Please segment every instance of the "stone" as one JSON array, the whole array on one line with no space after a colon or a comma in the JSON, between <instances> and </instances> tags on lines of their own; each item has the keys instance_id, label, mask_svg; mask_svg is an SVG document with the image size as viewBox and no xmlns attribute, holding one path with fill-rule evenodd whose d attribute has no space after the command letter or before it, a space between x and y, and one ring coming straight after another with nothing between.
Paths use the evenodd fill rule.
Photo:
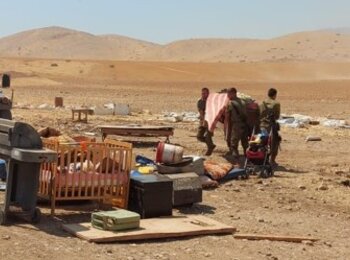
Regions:
<instances>
[{"instance_id":1,"label":"stone","mask_svg":"<svg viewBox=\"0 0 350 260\"><path fill-rule=\"evenodd\" d=\"M8 235L2 235L2 237L0 237L4 240L8 240L12 238Z\"/></svg>"},{"instance_id":2,"label":"stone","mask_svg":"<svg viewBox=\"0 0 350 260\"><path fill-rule=\"evenodd\" d=\"M325 245L329 247L332 247L332 244L331 243L326 241L327 242L324 242Z\"/></svg>"},{"instance_id":3,"label":"stone","mask_svg":"<svg viewBox=\"0 0 350 260\"><path fill-rule=\"evenodd\" d=\"M299 185L298 188L302 190L306 190L306 187L303 185Z\"/></svg>"},{"instance_id":4,"label":"stone","mask_svg":"<svg viewBox=\"0 0 350 260\"><path fill-rule=\"evenodd\" d=\"M323 190L321 191L328 190L328 186L326 184L322 183L321 184L317 189L318 190Z\"/></svg>"},{"instance_id":5,"label":"stone","mask_svg":"<svg viewBox=\"0 0 350 260\"><path fill-rule=\"evenodd\" d=\"M313 246L314 244L312 241L308 240L303 240L302 243L309 246Z\"/></svg>"},{"instance_id":6,"label":"stone","mask_svg":"<svg viewBox=\"0 0 350 260\"><path fill-rule=\"evenodd\" d=\"M321 141L322 140L321 137L315 136L307 136L305 140L305 141L309 142L307 141Z\"/></svg>"}]
</instances>

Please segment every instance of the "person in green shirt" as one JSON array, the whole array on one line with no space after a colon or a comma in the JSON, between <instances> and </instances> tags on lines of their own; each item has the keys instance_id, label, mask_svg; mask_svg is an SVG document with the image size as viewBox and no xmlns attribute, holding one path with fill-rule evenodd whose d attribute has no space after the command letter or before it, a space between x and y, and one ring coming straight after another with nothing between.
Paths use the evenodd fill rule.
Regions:
<instances>
[{"instance_id":1,"label":"person in green shirt","mask_svg":"<svg viewBox=\"0 0 350 260\"><path fill-rule=\"evenodd\" d=\"M277 90L274 88L270 88L268 91L268 97L260 106L260 127L263 131L264 128L268 133L271 133L271 149L270 162L272 166L277 166L276 159L278 153L278 149L281 141L281 138L279 134L279 125L277 122L280 116L281 108L280 103L276 100L277 96Z\"/></svg>"},{"instance_id":2,"label":"person in green shirt","mask_svg":"<svg viewBox=\"0 0 350 260\"><path fill-rule=\"evenodd\" d=\"M233 156L234 159L237 160L239 159L238 145L240 141L243 148L244 155L248 146L247 120L246 106L243 100L237 97L237 90L234 88L230 88L227 93L229 100L228 104L225 111L225 116L227 124L226 125L226 139L229 149L229 155Z\"/></svg>"},{"instance_id":3,"label":"person in green shirt","mask_svg":"<svg viewBox=\"0 0 350 260\"><path fill-rule=\"evenodd\" d=\"M208 124L205 120L206 103L209 95L209 89L207 88L202 88L201 93L201 97L198 101L197 103L197 107L199 114L199 121L200 119L199 126L197 132L197 139L198 141L206 143L207 147L207 151L205 155L210 156L215 148L216 146L213 142L212 138L213 134L213 133L210 132L208 128Z\"/></svg>"}]
</instances>

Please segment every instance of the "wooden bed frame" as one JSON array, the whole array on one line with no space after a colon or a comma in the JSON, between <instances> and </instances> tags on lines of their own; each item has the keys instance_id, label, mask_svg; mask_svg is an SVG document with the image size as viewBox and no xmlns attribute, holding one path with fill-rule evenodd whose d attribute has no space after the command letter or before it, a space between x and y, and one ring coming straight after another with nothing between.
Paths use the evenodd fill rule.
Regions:
<instances>
[{"instance_id":1,"label":"wooden bed frame","mask_svg":"<svg viewBox=\"0 0 350 260\"><path fill-rule=\"evenodd\" d=\"M112 205L121 208L126 208L128 203L129 183L129 176L131 168L132 158L132 144L113 140L107 139L102 142L90 142L60 143L56 141L44 140L44 147L57 151L58 157L57 162L51 163L43 163L41 166L38 197L50 200L51 204L51 215L55 214L56 201L69 200L96 200L100 203Z\"/></svg>"}]
</instances>

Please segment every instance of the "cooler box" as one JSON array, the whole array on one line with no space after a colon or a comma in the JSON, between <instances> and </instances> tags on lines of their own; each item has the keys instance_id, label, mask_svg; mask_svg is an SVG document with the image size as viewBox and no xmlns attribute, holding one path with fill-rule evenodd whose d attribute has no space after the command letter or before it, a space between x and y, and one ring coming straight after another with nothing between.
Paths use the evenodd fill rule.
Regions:
<instances>
[{"instance_id":1,"label":"cooler box","mask_svg":"<svg viewBox=\"0 0 350 260\"><path fill-rule=\"evenodd\" d=\"M170 178L173 182L173 197L172 201L174 206L181 206L192 205L193 203L197 203L202 201L202 185L199 176L195 173L186 173L172 174L164 175Z\"/></svg>"},{"instance_id":2,"label":"cooler box","mask_svg":"<svg viewBox=\"0 0 350 260\"><path fill-rule=\"evenodd\" d=\"M141 215L141 218L150 218L164 216L168 216L172 215L172 203L173 183L171 179L165 176L158 174L150 174L146 175L132 175L130 179L129 200L128 209L138 213Z\"/></svg>"},{"instance_id":3,"label":"cooler box","mask_svg":"<svg viewBox=\"0 0 350 260\"><path fill-rule=\"evenodd\" d=\"M112 231L116 231L139 228L140 222L140 215L134 212L129 211L121 209L114 211L108 211L92 213L91 220L91 225L95 228Z\"/></svg>"}]
</instances>

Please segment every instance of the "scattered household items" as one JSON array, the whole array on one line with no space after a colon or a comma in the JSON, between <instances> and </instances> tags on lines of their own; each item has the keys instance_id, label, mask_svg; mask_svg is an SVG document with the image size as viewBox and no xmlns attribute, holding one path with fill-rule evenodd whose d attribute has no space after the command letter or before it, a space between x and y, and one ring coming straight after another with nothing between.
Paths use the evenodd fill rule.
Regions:
<instances>
[{"instance_id":1,"label":"scattered household items","mask_svg":"<svg viewBox=\"0 0 350 260\"><path fill-rule=\"evenodd\" d=\"M98 106L92 107L95 115L126 115L124 116L130 115L130 108L128 104L123 104L115 103L111 102L111 103L104 104L103 106Z\"/></svg>"},{"instance_id":2,"label":"scattered household items","mask_svg":"<svg viewBox=\"0 0 350 260\"><path fill-rule=\"evenodd\" d=\"M55 97L54 103L55 105L55 107L63 107L63 97Z\"/></svg>"},{"instance_id":3,"label":"scattered household items","mask_svg":"<svg viewBox=\"0 0 350 260\"><path fill-rule=\"evenodd\" d=\"M247 179L249 177L249 173L247 173L246 169L238 168L233 168L221 179L219 180L222 182L229 181L235 179Z\"/></svg>"},{"instance_id":4,"label":"scattered household items","mask_svg":"<svg viewBox=\"0 0 350 260\"><path fill-rule=\"evenodd\" d=\"M172 202L174 207L183 206L190 206L195 203L202 202L202 185L199 176L195 173L180 173L176 174L169 174L165 175L173 181L173 191Z\"/></svg>"},{"instance_id":5,"label":"scattered household items","mask_svg":"<svg viewBox=\"0 0 350 260\"><path fill-rule=\"evenodd\" d=\"M158 174L149 174L145 175L139 174L140 175L134 174L130 177L130 183L129 200L128 209L141 215L141 218L150 218L155 217L168 216L172 215L172 203L173 187L173 183L171 179L165 176Z\"/></svg>"},{"instance_id":6,"label":"scattered household items","mask_svg":"<svg viewBox=\"0 0 350 260\"><path fill-rule=\"evenodd\" d=\"M155 162L153 160L146 157L145 156L137 155L135 158L136 163L140 165L155 165Z\"/></svg>"},{"instance_id":7,"label":"scattered household items","mask_svg":"<svg viewBox=\"0 0 350 260\"><path fill-rule=\"evenodd\" d=\"M10 87L11 83L11 78L9 74L3 74L2 77L2 86L3 88L7 88Z\"/></svg>"},{"instance_id":8,"label":"scattered household items","mask_svg":"<svg viewBox=\"0 0 350 260\"><path fill-rule=\"evenodd\" d=\"M315 136L307 136L305 140L305 141L309 142L307 141L321 141L322 140L321 137Z\"/></svg>"},{"instance_id":9,"label":"scattered household items","mask_svg":"<svg viewBox=\"0 0 350 260\"><path fill-rule=\"evenodd\" d=\"M72 113L72 121L75 121L75 114L79 115L78 116L77 121L79 122L83 122L87 123L88 121L88 115L93 115L94 111L93 109L87 108L73 108L71 109ZM83 119L82 117L81 114L85 115Z\"/></svg>"},{"instance_id":10,"label":"scattered household items","mask_svg":"<svg viewBox=\"0 0 350 260\"><path fill-rule=\"evenodd\" d=\"M132 125L102 125L98 126L101 132L103 141L108 135L110 135L131 136L144 137L154 137L165 136L166 138L166 142L169 142L169 137L174 135L174 128L170 126L160 126L140 125L134 124Z\"/></svg>"},{"instance_id":11,"label":"scattered household items","mask_svg":"<svg viewBox=\"0 0 350 260\"><path fill-rule=\"evenodd\" d=\"M45 127L43 128L42 128L38 130L38 134L42 137L47 138L55 136L60 136L61 134L62 133L58 130L54 128L50 127Z\"/></svg>"},{"instance_id":12,"label":"scattered household items","mask_svg":"<svg viewBox=\"0 0 350 260\"><path fill-rule=\"evenodd\" d=\"M26 123L0 119L0 154L2 158L6 158L8 164L8 173L6 185L6 191L4 204L1 208L0 213L0 224L5 224L8 216L12 214L16 214L26 218L34 223L40 221L40 210L36 208L37 198L37 194L39 183L39 176L42 163L51 164L58 158L54 151L43 148L42 140L36 130L31 126Z\"/></svg>"},{"instance_id":13,"label":"scattered household items","mask_svg":"<svg viewBox=\"0 0 350 260\"><path fill-rule=\"evenodd\" d=\"M190 172L194 172L199 175L204 175L205 171L204 166L204 159L201 157L197 156L193 156L185 155L187 156L183 156L182 160L178 163L173 163L169 164L163 163L159 163L156 165L158 172L164 174L183 173Z\"/></svg>"},{"instance_id":14,"label":"scattered household items","mask_svg":"<svg viewBox=\"0 0 350 260\"><path fill-rule=\"evenodd\" d=\"M155 170L156 172L156 165L154 161L146 157L139 155L137 155L135 159L136 163L137 172L140 174L149 174L154 172Z\"/></svg>"},{"instance_id":15,"label":"scattered household items","mask_svg":"<svg viewBox=\"0 0 350 260\"><path fill-rule=\"evenodd\" d=\"M304 241L310 241L315 242L319 240L320 239L310 237L290 236L283 236L271 235L267 235L247 234L236 234L235 233L234 238L238 239L253 240L262 240L279 241L290 242L301 243Z\"/></svg>"},{"instance_id":16,"label":"scattered household items","mask_svg":"<svg viewBox=\"0 0 350 260\"><path fill-rule=\"evenodd\" d=\"M250 174L256 171L260 171L260 177L266 178L273 176L273 168L270 163L271 143L272 134L267 132L264 128L260 133L255 135L253 134L251 135L248 148L246 152L246 159L244 167L248 174Z\"/></svg>"},{"instance_id":17,"label":"scattered household items","mask_svg":"<svg viewBox=\"0 0 350 260\"><path fill-rule=\"evenodd\" d=\"M231 234L237 230L234 227L226 225L201 215L188 215L184 216L175 216L159 218L141 219L139 229L131 230L120 232L115 232L97 229L91 226L91 223L64 224L62 225L63 229L69 233L87 241L99 243L143 240L150 239L162 239L167 238L188 237L202 235Z\"/></svg>"},{"instance_id":18,"label":"scattered household items","mask_svg":"<svg viewBox=\"0 0 350 260\"><path fill-rule=\"evenodd\" d=\"M176 145L171 144L162 142L159 142L157 147L156 156L156 162L159 163L178 163L182 161L183 155L183 147Z\"/></svg>"},{"instance_id":19,"label":"scattered household items","mask_svg":"<svg viewBox=\"0 0 350 260\"><path fill-rule=\"evenodd\" d=\"M7 175L6 165L6 161L2 159L0 159L0 178L2 181L6 181Z\"/></svg>"},{"instance_id":20,"label":"scattered household items","mask_svg":"<svg viewBox=\"0 0 350 260\"><path fill-rule=\"evenodd\" d=\"M140 215L134 212L129 211L122 209L118 209L120 210L108 211L98 212L92 213L91 218L91 226L95 228L103 230L116 231L135 229L139 228L140 224Z\"/></svg>"},{"instance_id":21,"label":"scattered household items","mask_svg":"<svg viewBox=\"0 0 350 260\"><path fill-rule=\"evenodd\" d=\"M84 139L80 142L70 138L65 143L62 135L58 137L43 140L45 147L54 150L57 155L57 160L52 163L42 163L41 168L40 177L39 196L43 198L51 201L51 213L53 216L57 201L78 200L93 200L121 208L126 208L128 203L129 183L129 174L131 169L132 157L132 144L107 139L102 142L87 142Z\"/></svg>"},{"instance_id":22,"label":"scattered household items","mask_svg":"<svg viewBox=\"0 0 350 260\"><path fill-rule=\"evenodd\" d=\"M156 168L154 167L156 166L141 166L139 167L138 167L137 171L142 174L150 174L154 172Z\"/></svg>"},{"instance_id":23,"label":"scattered household items","mask_svg":"<svg viewBox=\"0 0 350 260\"><path fill-rule=\"evenodd\" d=\"M308 125L319 125L327 127L342 128L349 128L350 126L348 126L346 120L334 119L325 118L321 117L317 118L313 118L309 116L297 114L295 114L288 116L289 115L284 115L278 120L276 121L281 125L286 127L295 128L302 128Z\"/></svg>"},{"instance_id":24,"label":"scattered household items","mask_svg":"<svg viewBox=\"0 0 350 260\"><path fill-rule=\"evenodd\" d=\"M205 174L209 177L210 177L211 181L206 179L202 177L203 188L205 187L212 188L217 186L218 182L222 182L227 181L234 179L245 179L249 177L248 172L244 169L237 168L233 165L230 163L219 163L212 161L208 160L210 161L204 161Z\"/></svg>"},{"instance_id":25,"label":"scattered household items","mask_svg":"<svg viewBox=\"0 0 350 260\"><path fill-rule=\"evenodd\" d=\"M218 163L214 161L209 160L205 160L207 161L204 161L204 167L207 175L213 180L218 181L224 178L228 173L234 166L230 163Z\"/></svg>"},{"instance_id":26,"label":"scattered household items","mask_svg":"<svg viewBox=\"0 0 350 260\"><path fill-rule=\"evenodd\" d=\"M197 112L184 112L180 113L172 112L164 112L163 115L165 120L171 122L195 122L199 120Z\"/></svg>"},{"instance_id":27,"label":"scattered household items","mask_svg":"<svg viewBox=\"0 0 350 260\"><path fill-rule=\"evenodd\" d=\"M349 126L347 124L346 120L330 119L321 119L320 122L321 125L326 127L343 128L349 128Z\"/></svg>"}]
</instances>

